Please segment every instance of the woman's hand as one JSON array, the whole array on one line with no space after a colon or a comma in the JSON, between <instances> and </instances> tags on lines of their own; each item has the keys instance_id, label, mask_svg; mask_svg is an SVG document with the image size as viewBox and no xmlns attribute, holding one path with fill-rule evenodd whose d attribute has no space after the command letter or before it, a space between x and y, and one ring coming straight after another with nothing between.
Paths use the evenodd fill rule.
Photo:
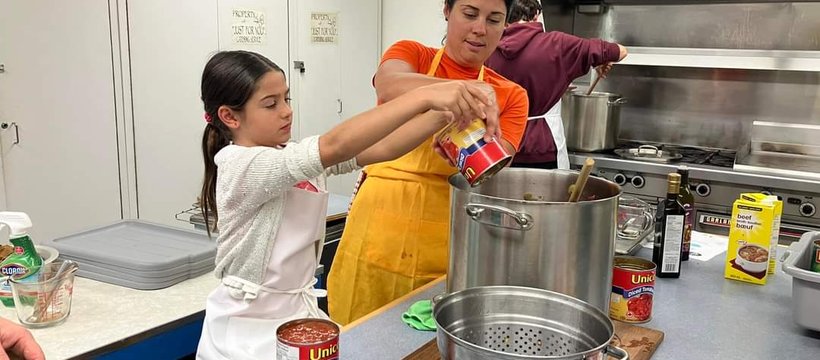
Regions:
<instances>
[{"instance_id":1,"label":"woman's hand","mask_svg":"<svg viewBox=\"0 0 820 360\"><path fill-rule=\"evenodd\" d=\"M494 88L489 84L483 81L477 80L473 80L469 83L481 89L486 95L490 102L490 103L484 110L485 116L481 117L485 122L486 128L486 132L483 139L487 142L491 142L501 138L501 134L499 118L500 108L499 110Z\"/></svg>"},{"instance_id":2,"label":"woman's hand","mask_svg":"<svg viewBox=\"0 0 820 360\"><path fill-rule=\"evenodd\" d=\"M599 77L606 79L608 72L612 70L613 65L611 62L607 62L603 64L597 67L596 66L596 71Z\"/></svg>"}]
</instances>

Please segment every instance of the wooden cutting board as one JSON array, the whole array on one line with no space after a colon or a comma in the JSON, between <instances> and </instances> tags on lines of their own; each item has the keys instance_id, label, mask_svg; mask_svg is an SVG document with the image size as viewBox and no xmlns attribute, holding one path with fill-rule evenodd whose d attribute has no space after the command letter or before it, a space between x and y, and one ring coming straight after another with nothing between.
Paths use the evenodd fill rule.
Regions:
<instances>
[{"instance_id":1,"label":"wooden cutting board","mask_svg":"<svg viewBox=\"0 0 820 360\"><path fill-rule=\"evenodd\" d=\"M641 326L633 325L617 321L613 321L616 336L613 340L612 344L628 352L630 360L647 360L652 356L664 337L664 333L658 330L648 328Z\"/></svg>"},{"instance_id":2,"label":"wooden cutting board","mask_svg":"<svg viewBox=\"0 0 820 360\"><path fill-rule=\"evenodd\" d=\"M646 360L650 358L664 338L664 333L660 331L644 327L624 323L617 321L613 321L616 336L612 344L617 346L628 352L631 360ZM435 338L430 341L403 359L405 360L441 360Z\"/></svg>"}]
</instances>

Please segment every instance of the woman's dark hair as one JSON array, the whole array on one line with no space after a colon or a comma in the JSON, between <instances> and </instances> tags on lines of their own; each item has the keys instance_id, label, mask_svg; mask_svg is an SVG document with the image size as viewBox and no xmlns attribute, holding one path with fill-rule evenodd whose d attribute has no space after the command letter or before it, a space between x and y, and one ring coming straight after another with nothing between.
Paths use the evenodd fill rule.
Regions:
<instances>
[{"instance_id":1,"label":"woman's dark hair","mask_svg":"<svg viewBox=\"0 0 820 360\"><path fill-rule=\"evenodd\" d=\"M445 0L445 3L448 8L452 9L457 1L458 0ZM506 8L508 13L510 12L510 7L511 7L514 0L504 0Z\"/></svg>"},{"instance_id":2,"label":"woman's dark hair","mask_svg":"<svg viewBox=\"0 0 820 360\"><path fill-rule=\"evenodd\" d=\"M515 0L511 7L508 11L508 15L507 19L508 23L514 23L520 21L533 21L542 10L542 6L539 0Z\"/></svg>"},{"instance_id":3,"label":"woman's dark hair","mask_svg":"<svg viewBox=\"0 0 820 360\"><path fill-rule=\"evenodd\" d=\"M284 71L272 61L259 54L246 51L224 51L216 54L208 61L203 70L201 85L201 99L204 105L205 117L208 122L204 131L202 139L202 150L204 162L204 177L199 202L209 236L212 230L216 230L218 216L216 202L216 181L217 167L214 161L216 153L231 142L231 133L224 123L218 118L218 109L223 105L240 112L257 87L257 82L262 76L271 71L278 71L284 75Z\"/></svg>"}]
</instances>

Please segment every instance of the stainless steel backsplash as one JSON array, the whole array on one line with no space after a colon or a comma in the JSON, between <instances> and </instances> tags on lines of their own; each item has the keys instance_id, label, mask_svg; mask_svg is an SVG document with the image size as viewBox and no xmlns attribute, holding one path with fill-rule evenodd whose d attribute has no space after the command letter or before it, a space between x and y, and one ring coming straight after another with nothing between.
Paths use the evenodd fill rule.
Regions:
<instances>
[{"instance_id":1,"label":"stainless steel backsplash","mask_svg":"<svg viewBox=\"0 0 820 360\"><path fill-rule=\"evenodd\" d=\"M788 71L767 71L727 69L639 66L615 66L608 78L600 82L597 88L623 95L628 101L622 108L620 138L625 139L734 149L748 141L752 122L757 120L779 122L820 124L820 73Z\"/></svg>"},{"instance_id":2,"label":"stainless steel backsplash","mask_svg":"<svg viewBox=\"0 0 820 360\"><path fill-rule=\"evenodd\" d=\"M650 65L618 65L596 89L622 94L629 102L622 108L620 139L737 149L748 142L753 121L785 122L820 125L820 71L751 70L727 68L654 66ZM612 5L601 14L581 14L566 4L545 4L544 13L547 29L568 32L579 36L601 38L634 47L695 48L771 50L788 51L820 51L820 2L780 3L686 5ZM588 83L588 77L576 80L577 85Z\"/></svg>"},{"instance_id":3,"label":"stainless steel backsplash","mask_svg":"<svg viewBox=\"0 0 820 360\"><path fill-rule=\"evenodd\" d=\"M599 37L612 40L628 46L708 48L777 50L820 50L820 2L812 3L713 4L697 5L610 6L603 15L575 14L574 34L584 37Z\"/></svg>"}]
</instances>

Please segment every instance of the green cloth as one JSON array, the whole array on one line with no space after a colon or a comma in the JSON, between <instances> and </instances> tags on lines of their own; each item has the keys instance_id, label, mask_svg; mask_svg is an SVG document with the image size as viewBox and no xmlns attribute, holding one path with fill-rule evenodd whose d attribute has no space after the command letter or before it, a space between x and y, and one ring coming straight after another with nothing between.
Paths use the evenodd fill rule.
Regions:
<instances>
[{"instance_id":1,"label":"green cloth","mask_svg":"<svg viewBox=\"0 0 820 360\"><path fill-rule=\"evenodd\" d=\"M401 315L404 323L417 330L426 331L436 331L436 323L432 311L432 300L421 300L411 305L407 311Z\"/></svg>"}]
</instances>

